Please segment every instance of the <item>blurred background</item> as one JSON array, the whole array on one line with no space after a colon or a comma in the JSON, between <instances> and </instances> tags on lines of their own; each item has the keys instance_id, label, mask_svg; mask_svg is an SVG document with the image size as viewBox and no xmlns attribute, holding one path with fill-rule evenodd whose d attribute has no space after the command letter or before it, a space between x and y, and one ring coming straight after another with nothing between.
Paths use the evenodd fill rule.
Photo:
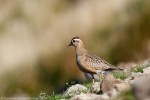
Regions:
<instances>
[{"instance_id":1,"label":"blurred background","mask_svg":"<svg viewBox=\"0 0 150 100\"><path fill-rule=\"evenodd\" d=\"M0 0L0 96L14 96L18 95L29 96L34 96L38 94L42 91L48 93L55 91L58 93L62 91L67 82L77 81L82 82L87 81L83 73L79 71L76 65L74 47L66 48L72 38L75 36L79 36L83 41L87 49L93 52L112 64L116 65L122 62L126 62L137 61L150 58L150 1L146 0Z\"/></svg>"}]
</instances>

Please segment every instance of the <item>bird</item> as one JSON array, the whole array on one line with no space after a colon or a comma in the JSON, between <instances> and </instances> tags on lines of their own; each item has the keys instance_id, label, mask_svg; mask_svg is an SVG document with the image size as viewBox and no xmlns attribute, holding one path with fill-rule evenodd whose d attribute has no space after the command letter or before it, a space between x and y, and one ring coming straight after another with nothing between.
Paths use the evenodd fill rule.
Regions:
<instances>
[{"instance_id":1,"label":"bird","mask_svg":"<svg viewBox=\"0 0 150 100\"><path fill-rule=\"evenodd\" d=\"M84 45L82 41L79 37L73 37L71 40L71 41L68 46L68 47L73 46L75 47L76 58L76 62L78 67L82 72L90 74L92 76L93 84L95 81L93 74L94 76L94 74L103 75L109 71L116 70L123 70L116 67L113 65L112 65L101 58L93 53L92 53L86 49L85 50Z\"/></svg>"}]
</instances>

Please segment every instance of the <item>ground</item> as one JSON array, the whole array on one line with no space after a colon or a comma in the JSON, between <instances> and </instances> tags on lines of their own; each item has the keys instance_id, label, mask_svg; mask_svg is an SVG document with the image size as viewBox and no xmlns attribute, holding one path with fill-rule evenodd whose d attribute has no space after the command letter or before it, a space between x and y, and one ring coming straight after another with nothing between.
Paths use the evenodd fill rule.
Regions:
<instances>
[{"instance_id":1,"label":"ground","mask_svg":"<svg viewBox=\"0 0 150 100\"><path fill-rule=\"evenodd\" d=\"M125 69L122 71L116 71L109 73L102 78L100 79L102 80L94 83L91 82L86 84L76 84L71 86L63 93L59 95L57 95L54 93L50 95L44 95L44 98L45 96L47 100L135 100L133 99L140 100L147 100L150 98L149 94L150 88L149 81L150 83L150 59L142 61L135 63L132 62L128 63L120 64L117 66Z\"/></svg>"}]
</instances>

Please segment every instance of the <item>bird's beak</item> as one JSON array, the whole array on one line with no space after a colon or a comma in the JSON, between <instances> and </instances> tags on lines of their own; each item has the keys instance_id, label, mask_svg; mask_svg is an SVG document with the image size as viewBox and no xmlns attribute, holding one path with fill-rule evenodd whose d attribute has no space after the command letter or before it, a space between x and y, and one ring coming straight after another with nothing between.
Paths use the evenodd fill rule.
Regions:
<instances>
[{"instance_id":1,"label":"bird's beak","mask_svg":"<svg viewBox=\"0 0 150 100\"><path fill-rule=\"evenodd\" d=\"M72 46L73 45L71 41L70 44L66 47Z\"/></svg>"}]
</instances>

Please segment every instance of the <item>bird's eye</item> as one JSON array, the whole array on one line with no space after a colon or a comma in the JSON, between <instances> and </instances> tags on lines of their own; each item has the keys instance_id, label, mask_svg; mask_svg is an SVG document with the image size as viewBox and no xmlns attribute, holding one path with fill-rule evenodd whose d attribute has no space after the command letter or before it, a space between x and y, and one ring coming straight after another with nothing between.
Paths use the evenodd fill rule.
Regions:
<instances>
[{"instance_id":1,"label":"bird's eye","mask_svg":"<svg viewBox=\"0 0 150 100\"><path fill-rule=\"evenodd\" d=\"M75 41L76 40L71 41L74 43Z\"/></svg>"}]
</instances>

